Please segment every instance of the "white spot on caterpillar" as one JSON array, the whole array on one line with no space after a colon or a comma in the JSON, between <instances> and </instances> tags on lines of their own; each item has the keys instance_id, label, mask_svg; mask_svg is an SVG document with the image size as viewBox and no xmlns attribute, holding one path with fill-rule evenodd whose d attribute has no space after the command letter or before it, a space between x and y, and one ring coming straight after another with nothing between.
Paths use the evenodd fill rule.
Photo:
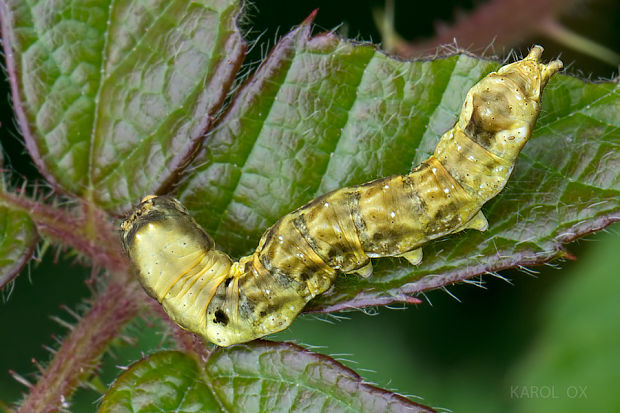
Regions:
<instances>
[{"instance_id":1,"label":"white spot on caterpillar","mask_svg":"<svg viewBox=\"0 0 620 413\"><path fill-rule=\"evenodd\" d=\"M444 188L444 191L446 194L450 192L449 188Z\"/></svg>"},{"instance_id":2,"label":"white spot on caterpillar","mask_svg":"<svg viewBox=\"0 0 620 413\"><path fill-rule=\"evenodd\" d=\"M389 185L387 183L384 187L384 189L389 189Z\"/></svg>"},{"instance_id":3,"label":"white spot on caterpillar","mask_svg":"<svg viewBox=\"0 0 620 413\"><path fill-rule=\"evenodd\" d=\"M327 202L325 202L324 205L324 207L329 207L329 203Z\"/></svg>"},{"instance_id":4,"label":"white spot on caterpillar","mask_svg":"<svg viewBox=\"0 0 620 413\"><path fill-rule=\"evenodd\" d=\"M396 215L396 214L393 210L390 214L390 215L393 219Z\"/></svg>"}]
</instances>

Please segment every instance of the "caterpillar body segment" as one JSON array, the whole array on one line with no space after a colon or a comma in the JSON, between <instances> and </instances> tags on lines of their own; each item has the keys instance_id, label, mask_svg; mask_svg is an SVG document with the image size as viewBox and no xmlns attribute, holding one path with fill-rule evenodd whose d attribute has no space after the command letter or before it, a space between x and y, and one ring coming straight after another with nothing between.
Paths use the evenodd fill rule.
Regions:
<instances>
[{"instance_id":1,"label":"caterpillar body segment","mask_svg":"<svg viewBox=\"0 0 620 413\"><path fill-rule=\"evenodd\" d=\"M123 244L146 291L161 303L172 319L184 328L196 333L221 346L244 342L285 329L312 298L328 289L339 272L357 273L365 277L372 275L371 257L403 257L417 265L422 259L422 246L431 240L466 229L486 230L488 222L480 210L483 204L500 192L508 180L518 153L530 136L539 113L541 92L550 77L563 66L558 60L545 65L538 62L542 48L536 45L525 59L505 66L485 77L468 92L456 125L442 136L433 154L408 174L382 178L363 184L339 189L319 197L283 217L264 233L255 252L234 262L225 254L215 249L213 241L198 225L179 202L169 197L146 197L121 226Z\"/></svg>"},{"instance_id":2,"label":"caterpillar body segment","mask_svg":"<svg viewBox=\"0 0 620 413\"><path fill-rule=\"evenodd\" d=\"M203 331L206 323L206 309L216 289L225 279L233 264L232 260L224 253L214 249L214 242L191 217L183 205L173 198L148 196L121 225L123 245L147 293L161 303L168 315L181 326L191 331Z\"/></svg>"}]
</instances>

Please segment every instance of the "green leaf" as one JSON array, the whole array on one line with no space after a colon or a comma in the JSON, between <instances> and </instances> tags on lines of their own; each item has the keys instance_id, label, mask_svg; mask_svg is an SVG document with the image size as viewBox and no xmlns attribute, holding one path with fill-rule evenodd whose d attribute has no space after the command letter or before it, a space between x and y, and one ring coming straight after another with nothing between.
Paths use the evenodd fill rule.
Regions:
<instances>
[{"instance_id":1,"label":"green leaf","mask_svg":"<svg viewBox=\"0 0 620 413\"><path fill-rule=\"evenodd\" d=\"M218 403L208 385L204 381L202 372L194 359L181 352L170 351L157 353L136 363L126 372L119 376L108 392L99 411L103 412L131 412L200 411L213 411L219 408Z\"/></svg>"},{"instance_id":2,"label":"green leaf","mask_svg":"<svg viewBox=\"0 0 620 413\"><path fill-rule=\"evenodd\" d=\"M8 207L0 204L0 289L17 276L32 256L39 237L34 223L26 212Z\"/></svg>"},{"instance_id":3,"label":"green leaf","mask_svg":"<svg viewBox=\"0 0 620 413\"><path fill-rule=\"evenodd\" d=\"M113 412L133 412L137 413L179 411L189 412L226 411L260 412L318 411L392 412L396 411L429 412L433 410L393 393L364 383L360 376L329 357L311 352L293 344L257 341L248 344L216 349L204 364L181 352L170 351L157 353L135 364L116 380L104 398L100 413Z\"/></svg>"},{"instance_id":4,"label":"green leaf","mask_svg":"<svg viewBox=\"0 0 620 413\"><path fill-rule=\"evenodd\" d=\"M14 105L27 147L37 166L49 181L76 195L94 200L109 210L118 212L126 209L146 194L166 190L194 154L215 113L221 106L243 56L245 45L235 25L240 9L238 0L119 2L108 0L62 0L58 1L0 0L0 8L8 70L11 80Z\"/></svg>"},{"instance_id":5,"label":"green leaf","mask_svg":"<svg viewBox=\"0 0 620 413\"><path fill-rule=\"evenodd\" d=\"M263 232L283 215L326 191L384 176L405 173L431 154L441 134L453 126L468 89L499 64L462 54L436 60L405 62L388 57L370 45L352 43L329 33L310 38L307 22L283 38L242 90L209 137L206 147L194 162L197 166L179 189L178 195L225 252L238 256L252 252ZM491 227L485 232L467 231L424 246L424 262L415 268L403 259L378 259L373 277L341 276L333 288L310 303L307 311L328 311L411 300L411 294L508 267L538 264L562 255L560 245L619 220L620 196L620 95L617 83L589 83L566 75L555 76L544 92L542 113L533 136L520 157L506 189L483 208Z\"/></svg>"}]
</instances>

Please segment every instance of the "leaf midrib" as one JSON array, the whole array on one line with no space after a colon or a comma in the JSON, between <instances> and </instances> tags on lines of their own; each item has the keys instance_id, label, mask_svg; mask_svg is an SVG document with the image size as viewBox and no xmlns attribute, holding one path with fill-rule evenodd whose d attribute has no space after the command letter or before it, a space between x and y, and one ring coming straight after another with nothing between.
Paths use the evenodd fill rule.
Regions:
<instances>
[{"instance_id":1,"label":"leaf midrib","mask_svg":"<svg viewBox=\"0 0 620 413\"><path fill-rule=\"evenodd\" d=\"M100 82L97 90L94 96L95 108L89 143L89 157L87 178L89 191L93 191L95 186L93 179L93 172L95 164L94 151L96 141L100 138L99 133L99 121L101 106L99 102L101 95L107 80L112 74L116 72L123 62L130 58L142 43L150 29L164 16L166 11L171 8L174 1L168 2L158 15L150 21L149 25L144 29L141 37L134 45L134 47L124 54L122 58L116 63L112 71L106 73L105 68L109 52L110 42L111 27L113 23L119 24L115 19L114 23L110 17L112 14L118 0L111 0L108 9L106 29L104 35L104 45L101 52Z\"/></svg>"}]
</instances>

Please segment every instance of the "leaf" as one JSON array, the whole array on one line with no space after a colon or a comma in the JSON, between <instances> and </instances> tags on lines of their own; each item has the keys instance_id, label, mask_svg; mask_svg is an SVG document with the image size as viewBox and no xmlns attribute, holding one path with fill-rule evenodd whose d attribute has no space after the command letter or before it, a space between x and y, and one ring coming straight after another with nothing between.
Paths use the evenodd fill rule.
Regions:
<instances>
[{"instance_id":1,"label":"leaf","mask_svg":"<svg viewBox=\"0 0 620 413\"><path fill-rule=\"evenodd\" d=\"M16 277L32 256L39 237L34 223L26 212L14 209L4 205L0 204L0 289Z\"/></svg>"},{"instance_id":2,"label":"leaf","mask_svg":"<svg viewBox=\"0 0 620 413\"><path fill-rule=\"evenodd\" d=\"M78 196L94 200L110 211L122 212L146 194L165 190L194 154L215 113L221 105L244 54L245 45L235 25L240 9L239 1L229 0L124 2L67 0L48 1L0 0L3 41L15 108L26 145L37 166L49 181Z\"/></svg>"},{"instance_id":3,"label":"leaf","mask_svg":"<svg viewBox=\"0 0 620 413\"><path fill-rule=\"evenodd\" d=\"M100 412L133 412L138 413L174 411L241 411L246 412L271 411L383 411L432 412L430 408L420 405L394 393L367 384L355 373L329 357L311 352L293 344L257 341L228 348L218 348L203 365L184 353L171 351L157 353L138 362L116 380L104 398Z\"/></svg>"},{"instance_id":4,"label":"leaf","mask_svg":"<svg viewBox=\"0 0 620 413\"><path fill-rule=\"evenodd\" d=\"M404 62L386 56L371 45L352 43L329 33L310 38L309 20L283 38L243 88L209 137L207 145L195 161L195 167L177 194L224 251L236 256L251 253L263 232L282 216L315 197L336 188L394 174L403 174L431 154L441 134L453 126L468 89L499 64L462 54L436 60ZM467 231L424 246L424 262L415 268L403 259L376 259L374 276L364 279L354 276L339 276L333 288L310 303L306 311L335 311L346 308L411 301L410 295L477 275L509 267L538 264L562 255L561 244L602 228L620 218L620 172L619 91L617 83L590 83L560 74L551 81L544 93L542 112L534 135L519 159L506 189L483 208L491 227L485 232Z\"/></svg>"}]
</instances>

